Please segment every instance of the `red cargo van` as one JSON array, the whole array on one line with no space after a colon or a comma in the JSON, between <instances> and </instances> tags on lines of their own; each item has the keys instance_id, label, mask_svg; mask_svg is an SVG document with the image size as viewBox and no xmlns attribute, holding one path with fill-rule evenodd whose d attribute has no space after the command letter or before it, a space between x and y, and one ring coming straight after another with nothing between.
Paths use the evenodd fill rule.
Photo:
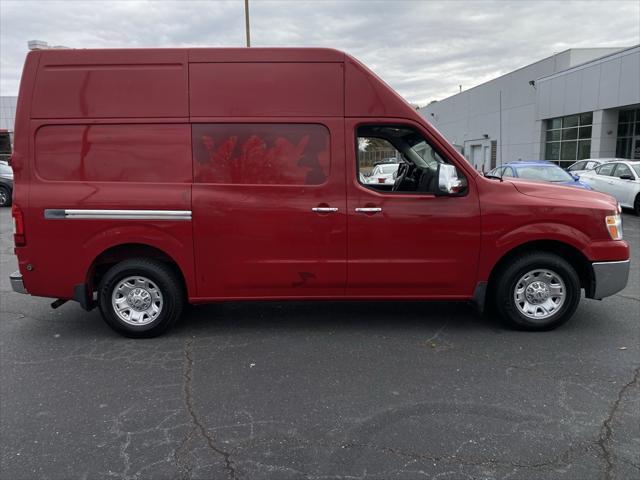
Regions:
<instances>
[{"instance_id":1,"label":"red cargo van","mask_svg":"<svg viewBox=\"0 0 640 480\"><path fill-rule=\"evenodd\" d=\"M482 178L434 128L378 77L349 55L330 49L249 49L50 50L30 52L26 59L19 95L13 159L15 244L20 270L10 276L14 291L59 299L54 306L72 298L87 310L98 305L106 321L121 334L136 337L158 335L174 323L185 304L247 299L429 299L473 301L481 307L489 300L513 326L535 330L554 328L573 315L583 288L587 297L600 299L624 288L629 272L629 246L623 241L619 207L611 197L545 183ZM367 183L371 145L384 147L399 163L393 184Z\"/></svg>"}]
</instances>

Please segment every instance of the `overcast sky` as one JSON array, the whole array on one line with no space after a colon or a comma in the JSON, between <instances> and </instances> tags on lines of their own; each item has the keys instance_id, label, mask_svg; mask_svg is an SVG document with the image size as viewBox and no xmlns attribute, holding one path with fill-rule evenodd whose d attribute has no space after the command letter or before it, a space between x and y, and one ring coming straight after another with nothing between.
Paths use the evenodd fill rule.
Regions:
<instances>
[{"instance_id":1,"label":"overcast sky","mask_svg":"<svg viewBox=\"0 0 640 480\"><path fill-rule=\"evenodd\" d=\"M362 60L409 101L421 105L456 93L460 84L466 89L567 48L629 46L640 43L640 1L525 1L368 1L280 1L250 0L252 46L323 46L341 49ZM244 0L224 1L198 0L168 1L164 0L62 1L0 0L0 94L16 95L28 40L35 39L77 48L220 46L244 46Z\"/></svg>"}]
</instances>

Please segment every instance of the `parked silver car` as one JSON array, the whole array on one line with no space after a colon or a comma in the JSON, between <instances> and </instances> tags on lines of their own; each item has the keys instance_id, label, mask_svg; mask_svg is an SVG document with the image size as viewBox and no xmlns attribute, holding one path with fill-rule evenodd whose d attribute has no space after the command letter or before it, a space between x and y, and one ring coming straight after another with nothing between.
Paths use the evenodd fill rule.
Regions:
<instances>
[{"instance_id":1,"label":"parked silver car","mask_svg":"<svg viewBox=\"0 0 640 480\"><path fill-rule=\"evenodd\" d=\"M597 159L586 159L580 160L567 167L566 171L573 175L579 176L586 172L594 169L600 165L608 162L621 160L623 159L611 158L601 158Z\"/></svg>"},{"instance_id":2,"label":"parked silver car","mask_svg":"<svg viewBox=\"0 0 640 480\"><path fill-rule=\"evenodd\" d=\"M12 202L13 186L13 171L6 161L0 161L0 207L10 206Z\"/></svg>"},{"instance_id":3,"label":"parked silver car","mask_svg":"<svg viewBox=\"0 0 640 480\"><path fill-rule=\"evenodd\" d=\"M367 184L382 184L393 185L395 181L396 176L399 165L399 163L382 163L376 165L373 169L367 180Z\"/></svg>"},{"instance_id":4,"label":"parked silver car","mask_svg":"<svg viewBox=\"0 0 640 480\"><path fill-rule=\"evenodd\" d=\"M594 190L608 194L616 198L622 207L633 208L636 214L640 216L640 161L619 160L602 164L594 170L586 172L580 176L580 180L590 185Z\"/></svg>"}]
</instances>

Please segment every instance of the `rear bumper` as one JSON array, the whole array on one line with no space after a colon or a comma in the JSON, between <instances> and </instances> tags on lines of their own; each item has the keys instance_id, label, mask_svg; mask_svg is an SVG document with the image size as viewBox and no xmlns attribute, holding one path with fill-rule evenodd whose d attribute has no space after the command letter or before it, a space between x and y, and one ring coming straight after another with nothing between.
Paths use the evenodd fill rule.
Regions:
<instances>
[{"instance_id":1,"label":"rear bumper","mask_svg":"<svg viewBox=\"0 0 640 480\"><path fill-rule=\"evenodd\" d=\"M612 295L624 289L627 285L630 267L630 260L622 261L600 262L592 262L594 286L592 298L599 300Z\"/></svg>"},{"instance_id":2,"label":"rear bumper","mask_svg":"<svg viewBox=\"0 0 640 480\"><path fill-rule=\"evenodd\" d=\"M10 281L13 292L24 294L29 294L24 286L22 275L17 271L10 274Z\"/></svg>"}]
</instances>

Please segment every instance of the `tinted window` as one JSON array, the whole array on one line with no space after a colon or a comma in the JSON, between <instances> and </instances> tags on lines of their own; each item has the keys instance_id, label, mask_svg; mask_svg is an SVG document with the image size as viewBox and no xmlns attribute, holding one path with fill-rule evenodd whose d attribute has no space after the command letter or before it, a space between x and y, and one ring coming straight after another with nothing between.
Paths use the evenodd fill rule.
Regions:
<instances>
[{"instance_id":1,"label":"tinted window","mask_svg":"<svg viewBox=\"0 0 640 480\"><path fill-rule=\"evenodd\" d=\"M626 165L622 163L618 163L614 171L613 176L620 177L623 175L628 175L632 177L630 178L634 178L630 168Z\"/></svg>"},{"instance_id":2,"label":"tinted window","mask_svg":"<svg viewBox=\"0 0 640 480\"><path fill-rule=\"evenodd\" d=\"M578 162L568 168L569 171L584 170L586 162Z\"/></svg>"},{"instance_id":3,"label":"tinted window","mask_svg":"<svg viewBox=\"0 0 640 480\"><path fill-rule=\"evenodd\" d=\"M316 185L324 183L329 175L330 151L330 134L325 126L314 124L193 124L193 148L195 181L201 183L236 184L307 185Z\"/></svg>"},{"instance_id":4,"label":"tinted window","mask_svg":"<svg viewBox=\"0 0 640 480\"><path fill-rule=\"evenodd\" d=\"M12 153L11 150L11 146L10 137L8 132L0 132L0 154L5 154L9 155Z\"/></svg>"},{"instance_id":5,"label":"tinted window","mask_svg":"<svg viewBox=\"0 0 640 480\"><path fill-rule=\"evenodd\" d=\"M614 168L616 164L610 163L603 165L596 169L597 173L600 175L611 176Z\"/></svg>"}]
</instances>

